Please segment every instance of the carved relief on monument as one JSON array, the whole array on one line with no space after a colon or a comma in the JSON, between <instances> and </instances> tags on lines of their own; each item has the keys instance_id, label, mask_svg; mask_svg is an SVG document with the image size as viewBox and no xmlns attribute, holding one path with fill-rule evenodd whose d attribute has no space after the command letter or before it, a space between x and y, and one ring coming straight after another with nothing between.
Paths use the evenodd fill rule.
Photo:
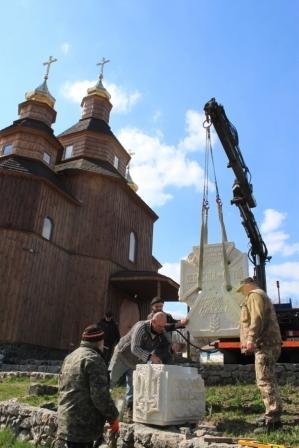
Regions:
<instances>
[{"instance_id":1,"label":"carved relief on monument","mask_svg":"<svg viewBox=\"0 0 299 448\"><path fill-rule=\"evenodd\" d=\"M133 377L134 385L134 408L133 421L163 426L176 423L195 422L199 421L205 412L205 396L204 383L196 368L165 365L138 365Z\"/></svg>"},{"instance_id":2,"label":"carved relief on monument","mask_svg":"<svg viewBox=\"0 0 299 448\"><path fill-rule=\"evenodd\" d=\"M242 295L235 292L240 280L248 275L248 263L247 254L240 252L232 242L226 242L224 247L228 265L224 266L223 248L222 244L208 244L204 246L202 279L201 284L202 290L199 291L198 286L199 266L198 268L199 250L199 246L193 247L192 253L186 259L181 261L181 277L180 300L186 302L190 308L188 329L193 337L198 339L203 338L212 338L224 336L231 337L237 337L239 334L239 327L240 305L242 301Z\"/></svg>"},{"instance_id":3,"label":"carved relief on monument","mask_svg":"<svg viewBox=\"0 0 299 448\"><path fill-rule=\"evenodd\" d=\"M161 387L161 372L164 366L162 365L156 365L154 370L150 365L138 365L136 370L134 373L134 411L137 418L143 418L144 414L151 414L160 411L160 405L159 398L161 394L160 385Z\"/></svg>"}]
</instances>

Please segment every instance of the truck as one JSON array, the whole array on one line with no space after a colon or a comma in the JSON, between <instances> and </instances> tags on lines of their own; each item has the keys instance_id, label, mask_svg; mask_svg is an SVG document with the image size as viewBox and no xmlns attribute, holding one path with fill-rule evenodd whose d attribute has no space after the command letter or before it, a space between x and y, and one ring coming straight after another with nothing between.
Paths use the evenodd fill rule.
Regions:
<instances>
[{"instance_id":1,"label":"truck","mask_svg":"<svg viewBox=\"0 0 299 448\"><path fill-rule=\"evenodd\" d=\"M253 186L251 182L251 174L245 162L239 146L239 141L238 134L236 129L227 117L223 106L213 98L205 104L204 109L207 123L212 124L218 136L224 150L228 158L228 168L232 169L236 177L232 187L233 197L230 203L238 207L240 214L242 223L250 243L250 248L247 256L254 267L254 277L256 281L265 291L267 290L266 277L266 263L271 260L265 243L263 240L252 210L257 205L253 193ZM281 332L282 340L282 350L279 362L289 362L294 363L299 362L299 308L294 308L290 299L288 303L282 303L274 304ZM240 351L240 342L238 338L221 338L214 343L215 347L223 353L224 363L236 363L245 364L253 362L251 357L242 355Z\"/></svg>"}]
</instances>

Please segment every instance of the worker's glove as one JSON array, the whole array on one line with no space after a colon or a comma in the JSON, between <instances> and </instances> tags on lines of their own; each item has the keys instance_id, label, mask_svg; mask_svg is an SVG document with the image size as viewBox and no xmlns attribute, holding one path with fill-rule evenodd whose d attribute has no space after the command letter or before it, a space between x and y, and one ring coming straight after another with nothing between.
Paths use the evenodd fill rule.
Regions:
<instances>
[{"instance_id":1,"label":"worker's glove","mask_svg":"<svg viewBox=\"0 0 299 448\"><path fill-rule=\"evenodd\" d=\"M119 420L118 418L116 419L110 423L109 430L112 433L118 433L119 431Z\"/></svg>"}]
</instances>

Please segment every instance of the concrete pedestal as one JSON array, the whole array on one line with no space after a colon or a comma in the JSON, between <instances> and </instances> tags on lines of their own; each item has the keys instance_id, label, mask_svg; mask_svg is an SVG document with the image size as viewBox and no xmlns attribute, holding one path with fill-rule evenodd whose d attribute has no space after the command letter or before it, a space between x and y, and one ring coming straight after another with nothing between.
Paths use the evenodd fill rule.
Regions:
<instances>
[{"instance_id":1,"label":"concrete pedestal","mask_svg":"<svg viewBox=\"0 0 299 448\"><path fill-rule=\"evenodd\" d=\"M138 365L133 375L134 395L133 420L136 422L165 426L173 424L183 424L189 422L197 422L203 418L205 411L205 394L204 381L198 373L196 368L169 365L149 364L144 365Z\"/></svg>"}]
</instances>

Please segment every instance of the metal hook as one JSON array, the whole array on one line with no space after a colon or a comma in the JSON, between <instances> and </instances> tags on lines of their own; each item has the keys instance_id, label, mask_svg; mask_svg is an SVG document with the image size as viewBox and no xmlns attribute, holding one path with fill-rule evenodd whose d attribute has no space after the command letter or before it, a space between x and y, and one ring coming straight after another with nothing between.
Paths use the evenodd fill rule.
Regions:
<instances>
[{"instance_id":1,"label":"metal hook","mask_svg":"<svg viewBox=\"0 0 299 448\"><path fill-rule=\"evenodd\" d=\"M208 117L203 123L203 127L206 129L209 129L211 127L212 123L209 119Z\"/></svg>"}]
</instances>

